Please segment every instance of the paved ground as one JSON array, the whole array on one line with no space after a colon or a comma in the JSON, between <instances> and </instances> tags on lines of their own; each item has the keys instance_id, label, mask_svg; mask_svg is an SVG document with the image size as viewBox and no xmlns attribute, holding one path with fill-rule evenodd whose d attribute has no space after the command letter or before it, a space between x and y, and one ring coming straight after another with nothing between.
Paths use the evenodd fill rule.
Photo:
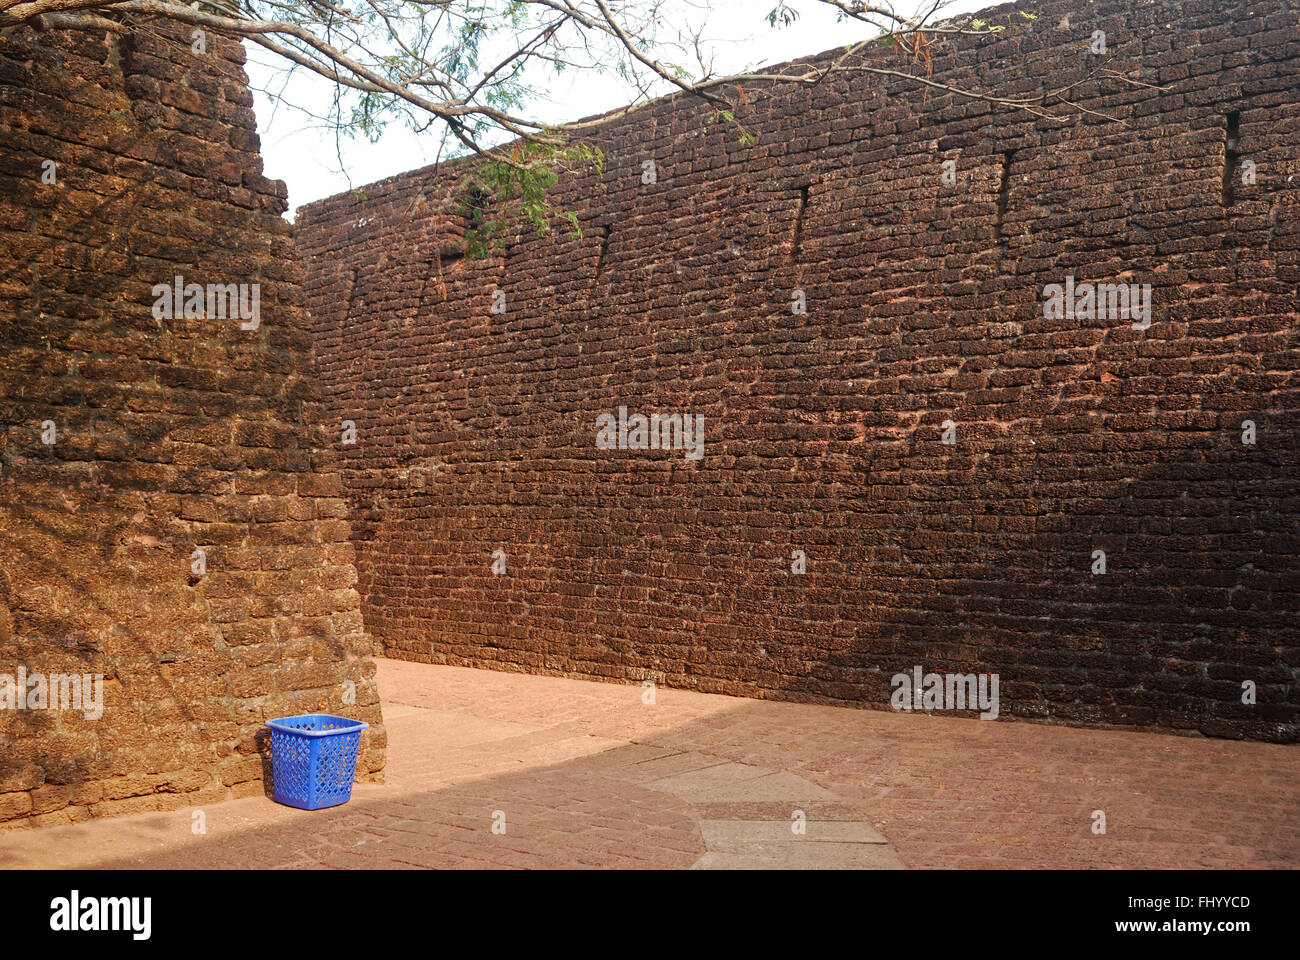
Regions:
<instances>
[{"instance_id":1,"label":"paved ground","mask_svg":"<svg viewBox=\"0 0 1300 960\"><path fill-rule=\"evenodd\" d=\"M0 867L876 867L1299 867L1300 859L1300 748L1284 746L756 701L660 689L653 704L643 703L640 687L382 661L379 677L389 735L387 784L356 786L351 803L329 811L295 812L259 796L191 809L0 833ZM1094 810L1105 813L1106 834L1093 834ZM201 812L206 833L194 833L195 815Z\"/></svg>"}]
</instances>

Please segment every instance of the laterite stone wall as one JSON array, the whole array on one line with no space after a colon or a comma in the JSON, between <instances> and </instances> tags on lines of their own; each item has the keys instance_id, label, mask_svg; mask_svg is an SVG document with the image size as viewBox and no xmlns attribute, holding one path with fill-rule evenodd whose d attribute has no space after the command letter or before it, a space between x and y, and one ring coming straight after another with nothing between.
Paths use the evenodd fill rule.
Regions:
<instances>
[{"instance_id":1,"label":"laterite stone wall","mask_svg":"<svg viewBox=\"0 0 1300 960\"><path fill-rule=\"evenodd\" d=\"M360 614L343 489L319 430L307 315L302 307L283 184L264 179L241 46L208 34L206 56L193 55L188 34L154 25L126 36L26 31L0 39L0 675L102 675L103 712L19 708L12 699L0 712L0 820L48 824L209 802L264 790L266 718L311 711L344 712L372 723L358 767L371 778L382 769L384 738L368 638ZM178 275L192 283L260 283L260 327L244 331L238 319L154 318L154 286Z\"/></svg>"},{"instance_id":2,"label":"laterite stone wall","mask_svg":"<svg viewBox=\"0 0 1300 960\"><path fill-rule=\"evenodd\" d=\"M365 624L390 657L888 708L891 675L911 671L999 673L1002 715L1085 724L1131 724L1273 740L1297 739L1300 686L1297 290L1300 285L1300 17L1287 2L1051 2L981 14L1006 29L991 40L962 39L934 49L933 79L1016 98L1070 85L1077 106L1047 105L1065 123L868 74L843 75L814 87L747 85L737 119L757 137L751 145L699 101L675 95L603 124L590 137L606 154L605 169L563 175L554 202L578 215L582 237L517 230L508 251L483 262L459 257L461 163L415 171L304 207L296 224L319 367L351 512ZM620 409L704 417L703 458L675 450L599 449L597 419ZM1074 282L1150 285L1150 325L1086 313L1045 317L1044 288ZM897 67L894 53L877 49L874 63ZM1106 53L1091 52L1095 31L1105 31Z\"/></svg>"}]
</instances>

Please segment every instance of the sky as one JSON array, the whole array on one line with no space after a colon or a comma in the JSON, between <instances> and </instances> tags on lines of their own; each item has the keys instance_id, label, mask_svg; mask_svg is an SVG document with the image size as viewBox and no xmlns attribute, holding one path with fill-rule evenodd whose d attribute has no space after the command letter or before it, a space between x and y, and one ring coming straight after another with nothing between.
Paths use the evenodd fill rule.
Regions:
<instances>
[{"instance_id":1,"label":"sky","mask_svg":"<svg viewBox=\"0 0 1300 960\"><path fill-rule=\"evenodd\" d=\"M331 99L330 83L301 69L288 77L262 49L245 42L250 79L253 89L266 176L287 182L291 217L297 206L437 161L440 138L435 131L418 134L395 122L386 127L377 143L339 136L323 122L288 104L304 105L311 113L324 114ZM707 11L698 0L665 0L671 22L703 27L705 55L713 57L714 73L726 75L762 64L779 63L871 37L876 32L867 25L850 21L837 22L835 10L815 0L786 0L802 14L792 25L772 28L766 20L777 0L707 0ZM531 115L549 123L576 120L623 106L634 98L634 91L613 77L573 73L547 79L544 99L531 105ZM954 0L942 9L945 17L989 7L992 0Z\"/></svg>"}]
</instances>

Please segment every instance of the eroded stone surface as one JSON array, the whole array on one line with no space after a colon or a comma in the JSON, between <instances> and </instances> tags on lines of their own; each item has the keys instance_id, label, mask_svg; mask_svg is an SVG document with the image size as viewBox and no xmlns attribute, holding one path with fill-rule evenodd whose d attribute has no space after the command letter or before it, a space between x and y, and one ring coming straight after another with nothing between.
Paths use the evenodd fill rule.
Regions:
<instances>
[{"instance_id":1,"label":"eroded stone surface","mask_svg":"<svg viewBox=\"0 0 1300 960\"><path fill-rule=\"evenodd\" d=\"M204 57L192 56L187 29L160 22L122 36L101 31L7 30L0 39L0 673L102 677L102 717L72 710L0 708L0 821L29 817L37 824L70 824L93 816L162 810L261 793L267 776L266 719L301 713L342 713L369 722L359 766L363 778L374 778L383 766L384 733L368 636L361 619L343 492L321 418L286 209L284 184L264 178L241 44L212 34ZM258 286L259 325L246 331L240 317L155 315L156 285L169 290L179 274L185 283Z\"/></svg>"}]
</instances>

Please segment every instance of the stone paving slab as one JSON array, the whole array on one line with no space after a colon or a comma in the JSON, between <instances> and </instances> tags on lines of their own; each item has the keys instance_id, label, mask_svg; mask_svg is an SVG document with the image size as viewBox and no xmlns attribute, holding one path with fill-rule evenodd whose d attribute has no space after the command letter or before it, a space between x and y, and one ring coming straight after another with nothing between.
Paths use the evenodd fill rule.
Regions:
<instances>
[{"instance_id":1,"label":"stone paving slab","mask_svg":"<svg viewBox=\"0 0 1300 960\"><path fill-rule=\"evenodd\" d=\"M834 800L838 798L830 791L785 771L769 771L765 775L728 783L712 784L706 783L673 785L672 781L655 781L646 785L652 789L665 789L692 803L747 802L764 802L787 801L795 803L817 800Z\"/></svg>"},{"instance_id":2,"label":"stone paving slab","mask_svg":"<svg viewBox=\"0 0 1300 960\"><path fill-rule=\"evenodd\" d=\"M820 844L818 848L845 848L829 855L822 849L813 849L812 845L769 848L763 851L743 852L709 851L693 865L693 869L728 870L759 869L763 870L784 869L796 870L898 869L905 868L895 853L886 846L855 844Z\"/></svg>"},{"instance_id":3,"label":"stone paving slab","mask_svg":"<svg viewBox=\"0 0 1300 960\"><path fill-rule=\"evenodd\" d=\"M740 820L785 822L791 819L794 811L790 801L773 802L769 801L747 801L743 802L696 802L690 806L704 820ZM798 807L809 821L814 820L822 822L838 820L849 821L861 821L862 807L836 802L814 801L808 802L800 801Z\"/></svg>"},{"instance_id":4,"label":"stone paving slab","mask_svg":"<svg viewBox=\"0 0 1300 960\"><path fill-rule=\"evenodd\" d=\"M643 704L640 687L380 660L378 677L390 742L385 784L358 784L348 805L323 811L292 811L258 794L192 809L174 795L156 795L159 811L63 826L22 826L0 831L0 868L185 868L696 868L709 869L960 867L1300 867L1300 747L922 715L741 699L660 688L654 704ZM828 831L835 839L785 838L795 808L804 811L811 838ZM1106 811L1107 834L1092 833L1092 811ZM504 834L493 830L496 814L504 816Z\"/></svg>"},{"instance_id":5,"label":"stone paving slab","mask_svg":"<svg viewBox=\"0 0 1300 960\"><path fill-rule=\"evenodd\" d=\"M779 772L770 768L730 762L714 763L702 768L649 781L645 784L653 789L664 790L683 796L693 793L707 793L714 790L738 786L747 782L766 777ZM695 755L701 760L712 760L702 755Z\"/></svg>"},{"instance_id":6,"label":"stone paving slab","mask_svg":"<svg viewBox=\"0 0 1300 960\"><path fill-rule=\"evenodd\" d=\"M673 751L669 753L662 753L657 757L638 762L624 771L623 776L634 782L649 783L698 772L709 768L729 765L727 761L716 757L695 753Z\"/></svg>"},{"instance_id":7,"label":"stone paving slab","mask_svg":"<svg viewBox=\"0 0 1300 960\"><path fill-rule=\"evenodd\" d=\"M780 842L815 843L819 842L888 844L888 840L869 824L862 821L822 821L803 819L802 824L803 833L795 833L795 818L784 820L700 820L701 835L709 849L721 849L724 844L732 842Z\"/></svg>"}]
</instances>

